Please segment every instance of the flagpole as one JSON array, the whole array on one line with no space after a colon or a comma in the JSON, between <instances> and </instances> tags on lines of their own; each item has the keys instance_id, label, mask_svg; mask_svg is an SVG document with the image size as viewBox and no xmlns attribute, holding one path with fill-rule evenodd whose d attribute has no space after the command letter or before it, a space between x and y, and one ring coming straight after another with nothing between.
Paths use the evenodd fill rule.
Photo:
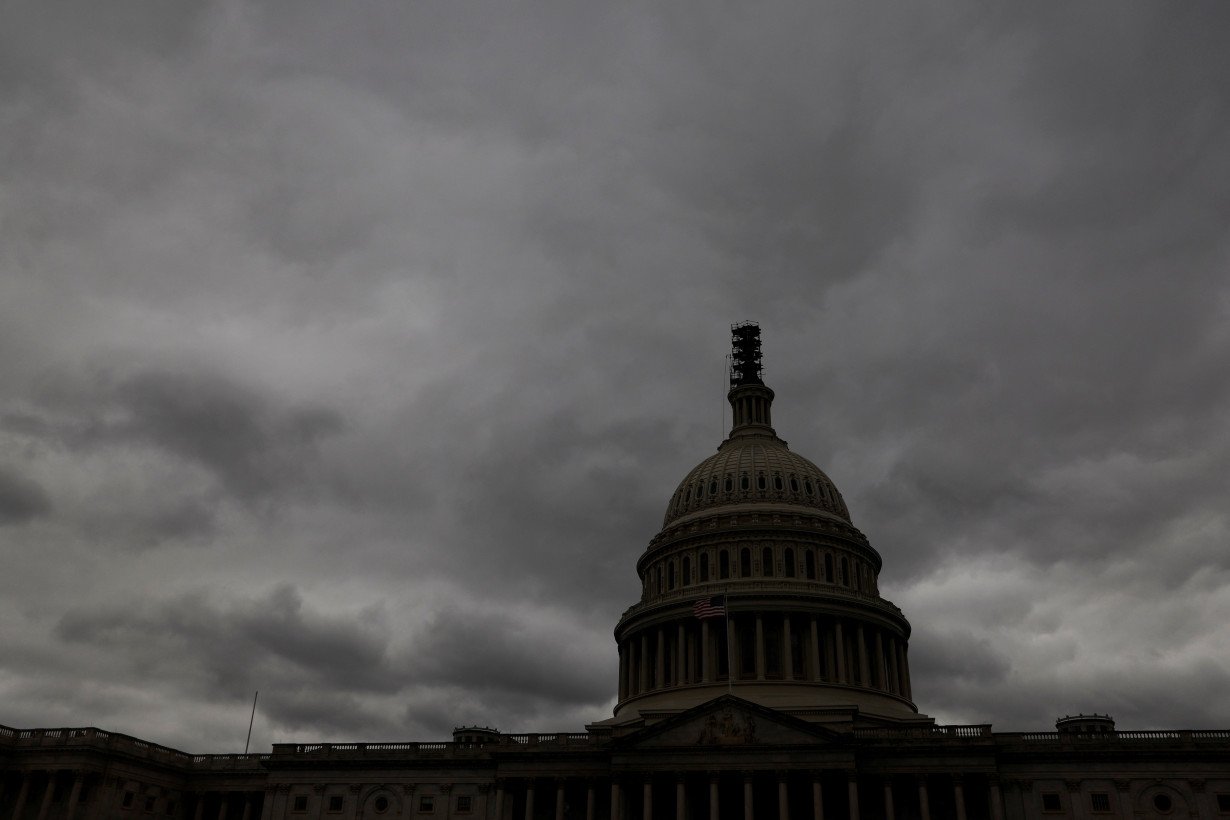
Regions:
<instances>
[{"instance_id":1,"label":"flagpole","mask_svg":"<svg viewBox=\"0 0 1230 820\"><path fill-rule=\"evenodd\" d=\"M733 695L733 683L734 665L732 653L731 633L729 613L729 600L727 596L724 608L726 632L726 636L728 663L728 694Z\"/></svg>"},{"instance_id":2,"label":"flagpole","mask_svg":"<svg viewBox=\"0 0 1230 820\"><path fill-rule=\"evenodd\" d=\"M254 694L254 699L250 716L250 720L246 743L244 753L246 755L248 752L254 719L254 715L256 706L257 698L259 694L259 690L256 690Z\"/></svg>"}]
</instances>

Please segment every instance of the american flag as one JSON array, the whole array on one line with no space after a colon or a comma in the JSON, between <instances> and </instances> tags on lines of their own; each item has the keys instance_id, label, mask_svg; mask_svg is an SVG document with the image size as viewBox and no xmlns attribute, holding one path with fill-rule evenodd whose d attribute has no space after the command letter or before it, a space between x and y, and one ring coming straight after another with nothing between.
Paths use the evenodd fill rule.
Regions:
<instances>
[{"instance_id":1,"label":"american flag","mask_svg":"<svg viewBox=\"0 0 1230 820\"><path fill-rule=\"evenodd\" d=\"M718 595L708 598L699 600L694 603L693 607L693 611L696 618L701 619L720 618L725 616L726 612L726 600L725 595Z\"/></svg>"}]
</instances>

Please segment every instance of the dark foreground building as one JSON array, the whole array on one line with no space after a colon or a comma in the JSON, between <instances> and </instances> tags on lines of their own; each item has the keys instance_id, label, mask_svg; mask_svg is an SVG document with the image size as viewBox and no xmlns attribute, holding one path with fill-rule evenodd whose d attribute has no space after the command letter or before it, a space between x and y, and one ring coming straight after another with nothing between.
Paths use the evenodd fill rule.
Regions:
<instances>
[{"instance_id":1,"label":"dark foreground building","mask_svg":"<svg viewBox=\"0 0 1230 820\"><path fill-rule=\"evenodd\" d=\"M788 448L771 427L772 392L761 380L759 329L749 324L733 327L732 430L715 453L689 472L669 500L663 527L637 562L643 593L615 627L620 666L615 716L570 734L504 734L480 726L457 729L451 742L275 744L269 754L194 755L93 728L0 730L0 820L183 818L202 820L413 818L595 820L810 818L834 820L985 820L1137 818L1230 818L1230 730L1118 731L1108 715L1059 719L1054 732L994 733L989 725L942 726L916 711L909 672L910 625L899 609L878 594L879 555L854 525L838 489L820 469Z\"/></svg>"}]
</instances>

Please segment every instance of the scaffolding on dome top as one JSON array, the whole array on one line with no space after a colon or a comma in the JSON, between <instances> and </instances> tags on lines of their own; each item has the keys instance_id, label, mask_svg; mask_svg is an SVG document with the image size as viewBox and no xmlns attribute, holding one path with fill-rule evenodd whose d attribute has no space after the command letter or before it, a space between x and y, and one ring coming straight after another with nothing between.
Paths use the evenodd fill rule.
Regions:
<instances>
[{"instance_id":1,"label":"scaffolding on dome top","mask_svg":"<svg viewBox=\"0 0 1230 820\"><path fill-rule=\"evenodd\" d=\"M732 353L730 375L730 387L748 384L762 384L763 368L761 358L761 342L759 325L755 322L748 321L731 325L732 339Z\"/></svg>"}]
</instances>

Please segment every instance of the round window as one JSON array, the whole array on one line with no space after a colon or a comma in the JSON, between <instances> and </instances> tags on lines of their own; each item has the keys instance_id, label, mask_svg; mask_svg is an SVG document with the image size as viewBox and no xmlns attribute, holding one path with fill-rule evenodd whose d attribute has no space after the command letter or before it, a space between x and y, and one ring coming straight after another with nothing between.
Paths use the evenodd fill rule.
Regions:
<instances>
[{"instance_id":1,"label":"round window","mask_svg":"<svg viewBox=\"0 0 1230 820\"><path fill-rule=\"evenodd\" d=\"M1154 795L1152 802L1156 810L1163 813L1169 813L1172 809L1173 805L1170 796L1164 793L1159 793Z\"/></svg>"}]
</instances>

